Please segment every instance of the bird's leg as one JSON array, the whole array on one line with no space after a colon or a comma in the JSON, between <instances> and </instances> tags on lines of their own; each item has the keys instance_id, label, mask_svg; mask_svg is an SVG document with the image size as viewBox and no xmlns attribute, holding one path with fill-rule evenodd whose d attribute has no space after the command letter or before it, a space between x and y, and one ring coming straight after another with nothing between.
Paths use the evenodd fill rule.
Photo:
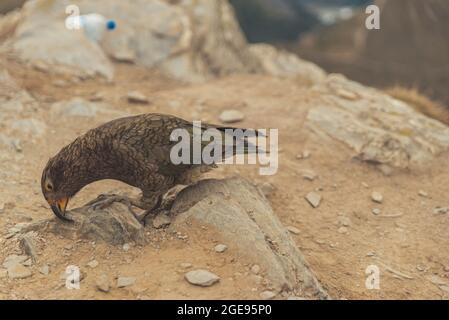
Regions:
<instances>
[{"instance_id":1,"label":"bird's leg","mask_svg":"<svg viewBox=\"0 0 449 320\"><path fill-rule=\"evenodd\" d=\"M152 215L156 215L161 211L161 207L163 196L160 192L155 193L151 193L145 192L147 193L144 193L140 201L146 209L146 211L142 216L141 224L145 225L145 221L148 216Z\"/></svg>"},{"instance_id":2,"label":"bird's leg","mask_svg":"<svg viewBox=\"0 0 449 320\"><path fill-rule=\"evenodd\" d=\"M137 214L132 208L133 206L141 209L146 210L146 208L143 203L139 200L134 199L124 196L114 194L108 195L103 194L96 199L88 203L87 206L91 206L93 210L102 209L106 208L116 202L124 203L128 208L128 209L139 222L142 222L142 217Z\"/></svg>"}]
</instances>

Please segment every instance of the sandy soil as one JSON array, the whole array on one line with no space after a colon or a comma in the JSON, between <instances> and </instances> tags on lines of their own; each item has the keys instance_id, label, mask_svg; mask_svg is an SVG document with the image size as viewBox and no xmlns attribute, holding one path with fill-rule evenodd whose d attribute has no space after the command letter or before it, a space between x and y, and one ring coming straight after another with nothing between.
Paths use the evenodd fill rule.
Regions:
<instances>
[{"instance_id":1,"label":"sandy soil","mask_svg":"<svg viewBox=\"0 0 449 320\"><path fill-rule=\"evenodd\" d=\"M449 296L444 286L435 284L435 276L449 284L449 214L433 214L435 206L449 206L449 168L446 153L424 168L396 173L388 177L366 164L353 159L353 152L341 143L314 135L303 125L313 92L291 80L283 80L265 76L240 75L212 81L205 84L188 85L169 80L156 73L127 64L116 64L116 80L110 84L100 80L73 81L22 66L10 57L1 57L1 64L39 103L39 108L15 114L16 119L32 117L44 121L48 127L43 137L23 139L21 153L3 147L0 159L0 207L5 206L0 215L0 261L10 254L21 254L16 238L5 239L8 229L21 222L34 221L53 216L40 191L41 172L49 157L86 130L121 115L154 112L174 114L192 120L201 119L218 123L218 115L225 109L239 108L246 116L240 127L279 129L280 165L278 173L270 177L258 175L258 168L253 166L228 166L217 169L211 176L224 177L239 174L257 183L271 182L277 189L269 198L275 211L286 226L294 226L301 231L299 235L292 235L318 278L334 299L441 299ZM222 253L216 253L213 248L221 240L212 229L194 225L191 230L183 230L188 237L184 239L170 231L148 229L149 246L143 247L131 246L130 251L100 243L60 238L52 234L44 235L38 260L32 267L33 276L20 280L0 279L0 299L12 298L103 299L160 299L173 298L212 299L219 298L256 299L266 287L251 275L250 268L253 262L245 259L233 247ZM100 92L109 111L92 118L63 117L52 114L49 109L52 103L77 97L90 98ZM194 287L185 281L181 263L191 263L194 268L206 268L222 277L220 283L208 288ZM78 207L102 192L130 192L129 187L115 181L104 181L85 187L69 206ZM79 265L84 275L80 290L67 290L60 276L69 264ZM380 267L380 290L368 290L365 286L365 268L374 264ZM129 104L125 97L132 89L147 94L151 101L148 106ZM95 278L105 272L111 280L112 288L109 293L99 292L95 286ZM324 200L315 210L305 201L304 195L318 189ZM116 288L114 278L120 275L137 277L135 285L127 288ZM302 171L312 169L319 177L313 181L303 180ZM385 196L382 204L373 203L370 196L375 189ZM49 264L51 272L46 276L37 271L44 264ZM296 155L306 150L312 154L308 159L297 159ZM92 258L100 262L96 268L85 266ZM381 208L381 215L373 215L372 208ZM0 132L5 131L9 123L1 123ZM428 192L427 198L418 194L420 190ZM66 80L67 84L61 87L60 79Z\"/></svg>"}]
</instances>

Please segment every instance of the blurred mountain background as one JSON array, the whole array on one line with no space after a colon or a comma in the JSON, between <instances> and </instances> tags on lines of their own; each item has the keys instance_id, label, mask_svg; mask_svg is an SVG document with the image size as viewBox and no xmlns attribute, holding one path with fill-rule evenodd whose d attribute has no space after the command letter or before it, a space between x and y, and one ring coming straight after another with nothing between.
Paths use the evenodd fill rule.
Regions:
<instances>
[{"instance_id":1,"label":"blurred mountain background","mask_svg":"<svg viewBox=\"0 0 449 320\"><path fill-rule=\"evenodd\" d=\"M235 9L238 20L248 40L253 43L267 42L289 50L308 60L317 64L329 72L341 73L356 81L383 89L398 86L416 89L432 98L449 105L449 42L448 38L449 22L449 0L269 0L229 0ZM365 28L366 6L373 3L381 7L381 30L369 30ZM26 0L1 0L0 5L0 13L4 13L22 5Z\"/></svg>"},{"instance_id":2,"label":"blurred mountain background","mask_svg":"<svg viewBox=\"0 0 449 320\"><path fill-rule=\"evenodd\" d=\"M290 50L304 58L316 63L329 72L343 73L350 78L365 84L381 88L400 86L416 89L437 100L449 105L449 42L448 38L449 22L449 0L379 0L375 1L359 0L230 0L236 10L239 21L249 41L254 42L270 42ZM365 25L366 15L365 10L366 6L373 3L381 7L381 30L366 30Z\"/></svg>"}]
</instances>

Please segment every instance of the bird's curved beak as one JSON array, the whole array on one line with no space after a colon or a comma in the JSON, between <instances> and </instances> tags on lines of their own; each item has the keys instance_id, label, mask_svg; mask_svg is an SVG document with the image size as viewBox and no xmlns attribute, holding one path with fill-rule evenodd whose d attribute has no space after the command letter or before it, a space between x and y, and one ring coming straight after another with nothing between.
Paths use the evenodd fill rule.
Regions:
<instances>
[{"instance_id":1,"label":"bird's curved beak","mask_svg":"<svg viewBox=\"0 0 449 320\"><path fill-rule=\"evenodd\" d=\"M67 222L72 222L74 221L70 219L65 216L65 213L69 198L62 198L62 199L51 201L49 201L49 203L54 214L60 219Z\"/></svg>"}]
</instances>

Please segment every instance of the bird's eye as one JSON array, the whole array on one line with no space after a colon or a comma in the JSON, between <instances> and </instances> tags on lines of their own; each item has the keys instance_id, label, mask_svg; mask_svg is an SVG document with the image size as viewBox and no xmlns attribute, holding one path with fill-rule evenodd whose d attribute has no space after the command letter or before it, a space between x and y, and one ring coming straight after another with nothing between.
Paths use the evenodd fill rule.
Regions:
<instances>
[{"instance_id":1,"label":"bird's eye","mask_svg":"<svg viewBox=\"0 0 449 320\"><path fill-rule=\"evenodd\" d=\"M52 191L53 189L53 185L51 183L47 183L46 186L47 191Z\"/></svg>"}]
</instances>

